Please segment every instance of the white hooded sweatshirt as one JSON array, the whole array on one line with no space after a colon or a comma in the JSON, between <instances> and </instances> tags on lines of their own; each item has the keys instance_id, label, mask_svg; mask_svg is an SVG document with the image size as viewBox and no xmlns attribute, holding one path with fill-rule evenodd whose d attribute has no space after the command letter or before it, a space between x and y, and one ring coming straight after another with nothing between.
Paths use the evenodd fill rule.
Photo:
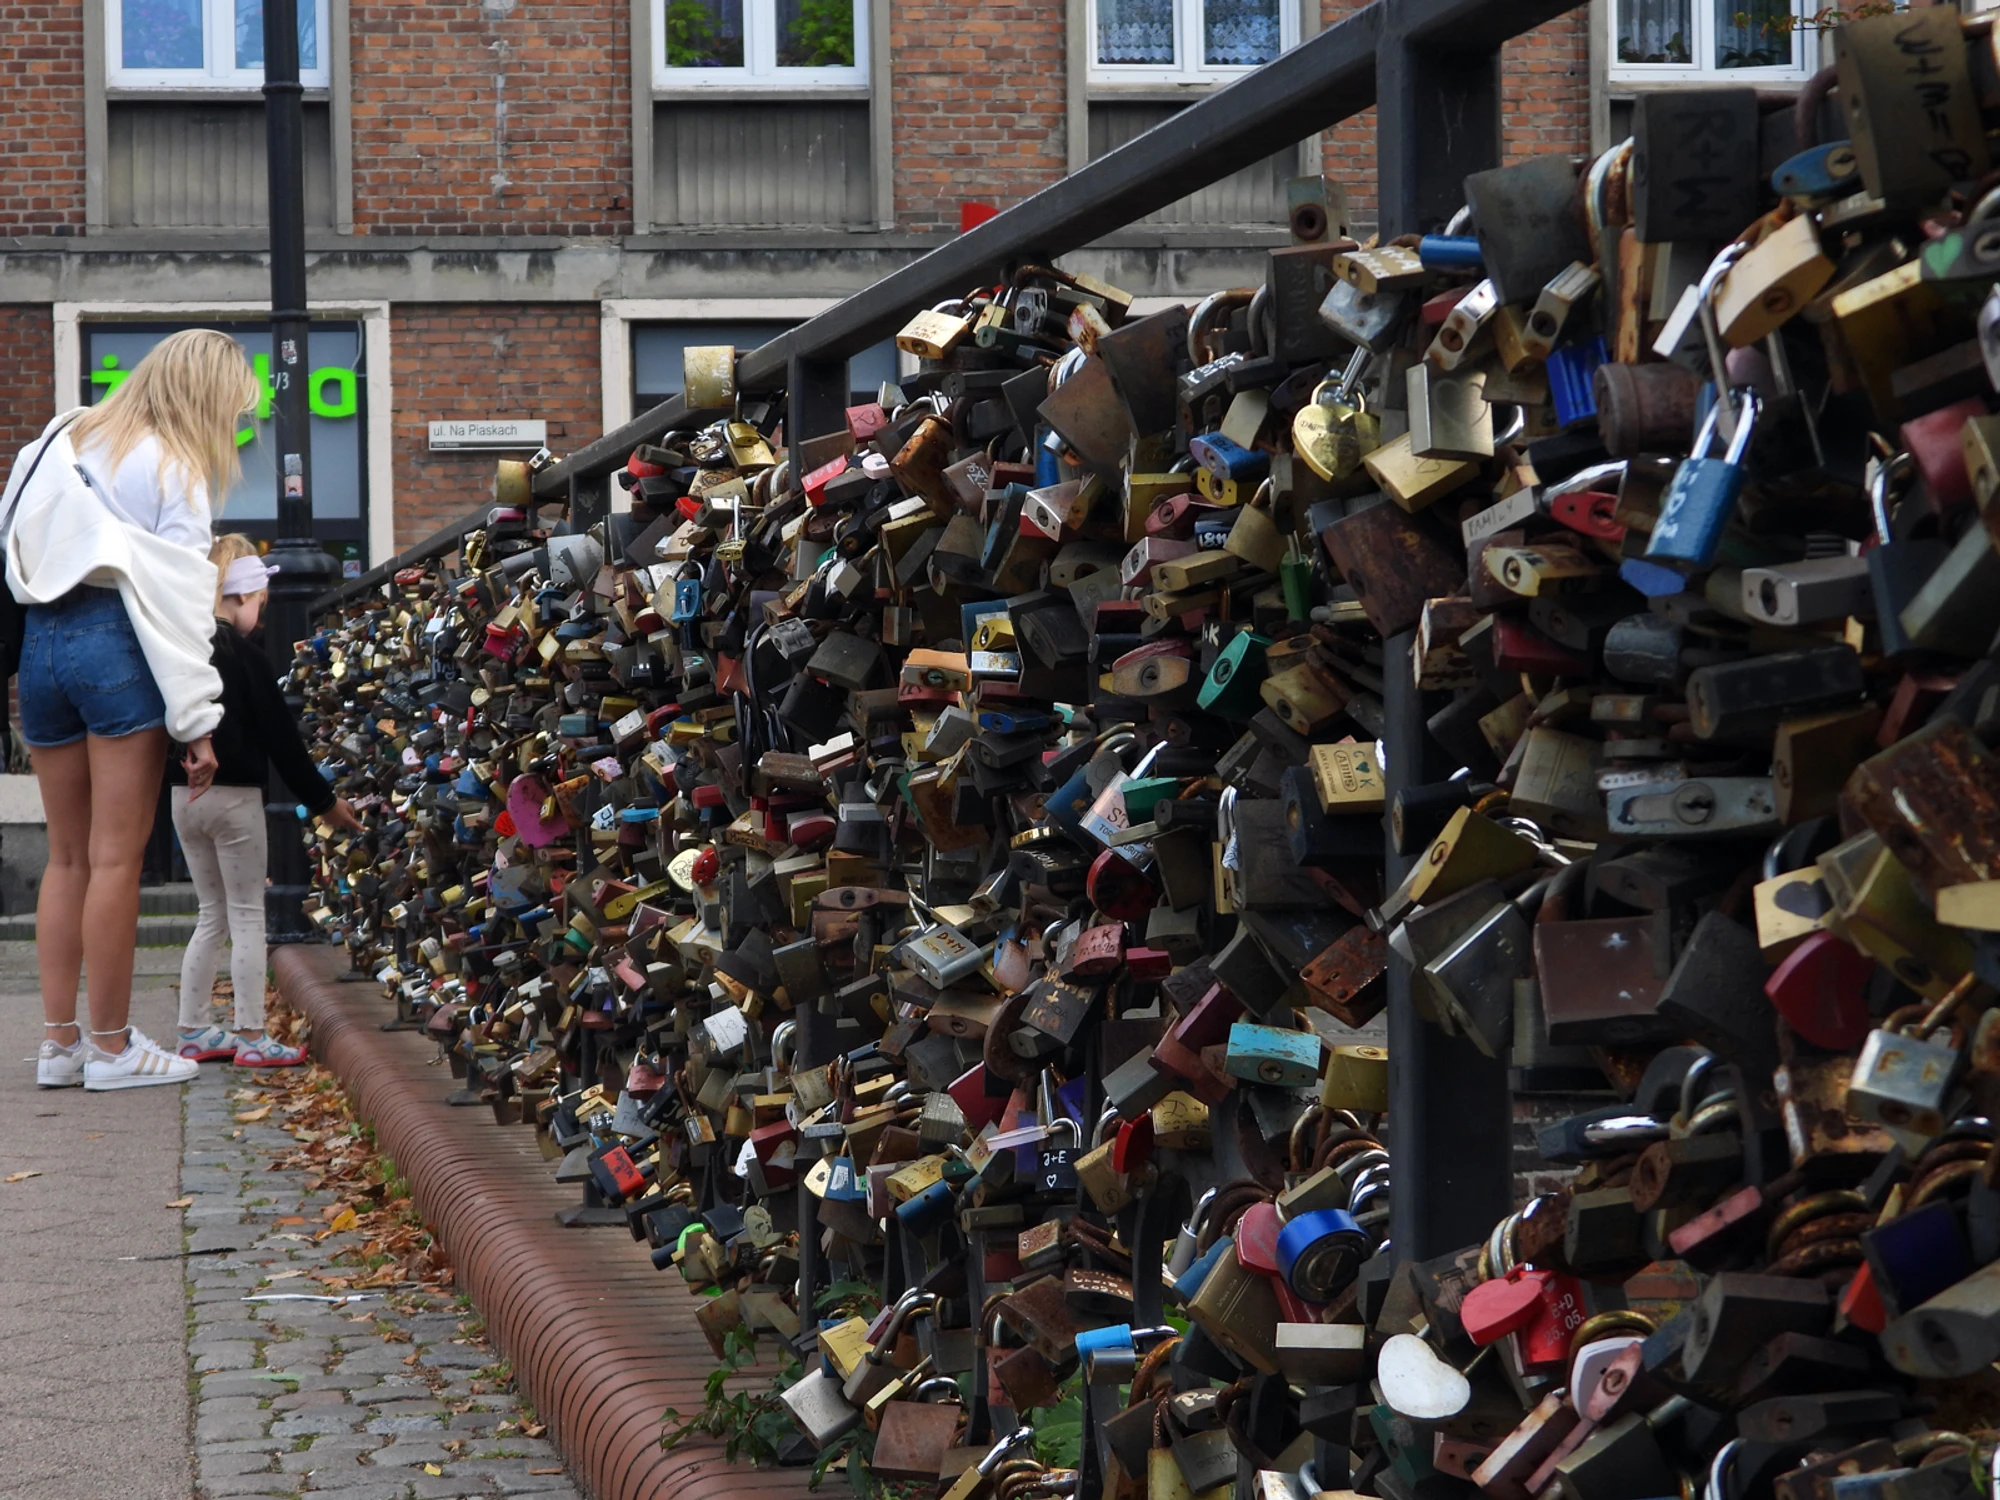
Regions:
<instances>
[{"instance_id":1,"label":"white hooded sweatshirt","mask_svg":"<svg viewBox=\"0 0 2000 1500\"><path fill-rule=\"evenodd\" d=\"M5 577L13 597L23 605L50 604L80 585L116 587L166 706L166 729L173 740L186 744L212 732L222 718L220 675L210 663L217 570L203 552L162 538L123 520L106 504L79 465L65 425L77 412L59 414L36 442L18 455L0 509L1 516L12 510L5 540ZM20 483L32 465L35 471L24 492ZM48 444L39 465L34 458Z\"/></svg>"}]
</instances>

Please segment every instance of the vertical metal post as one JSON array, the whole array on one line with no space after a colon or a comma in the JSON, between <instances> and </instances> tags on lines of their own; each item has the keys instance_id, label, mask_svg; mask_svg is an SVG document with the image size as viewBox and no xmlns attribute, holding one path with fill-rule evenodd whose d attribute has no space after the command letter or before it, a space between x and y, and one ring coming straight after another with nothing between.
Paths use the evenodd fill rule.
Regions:
<instances>
[{"instance_id":1,"label":"vertical metal post","mask_svg":"<svg viewBox=\"0 0 2000 1500\"><path fill-rule=\"evenodd\" d=\"M788 369L787 404L784 429L787 448L795 455L802 440L841 428L848 397L846 360L810 360L794 356ZM800 1161L798 1215L800 1237L798 1306L801 1320L801 1340L810 1340L818 1326L815 1304L826 1279L815 1200L804 1182L811 1161ZM837 1051L836 1016L821 1014L814 1006L799 1011L800 1028L795 1067L818 1068L832 1061ZM794 485L802 479L801 466L795 460L791 469ZM893 1246L896 1226L891 1226L889 1261L897 1260Z\"/></svg>"},{"instance_id":2,"label":"vertical metal post","mask_svg":"<svg viewBox=\"0 0 2000 1500\"><path fill-rule=\"evenodd\" d=\"M847 361L794 356L788 364L788 400L785 431L787 445L795 447L801 440L841 430L849 395Z\"/></svg>"},{"instance_id":3,"label":"vertical metal post","mask_svg":"<svg viewBox=\"0 0 2000 1500\"><path fill-rule=\"evenodd\" d=\"M302 101L296 0L264 0L264 28L268 190L271 236L271 300L274 464L277 471L279 538L267 560L279 570L272 582L265 632L273 666L289 674L295 642L311 634L310 601L332 584L335 564L314 539L311 493L307 275L305 262ZM267 788L270 881L266 893L267 934L271 941L297 941L311 933L300 909L309 892L310 875L291 793L273 772ZM304 702L288 696L288 705L298 714Z\"/></svg>"},{"instance_id":4,"label":"vertical metal post","mask_svg":"<svg viewBox=\"0 0 2000 1500\"><path fill-rule=\"evenodd\" d=\"M609 515L609 486L613 481L603 477L592 479L573 477L570 482L568 530L573 533L582 533Z\"/></svg>"},{"instance_id":5,"label":"vertical metal post","mask_svg":"<svg viewBox=\"0 0 2000 1500\"><path fill-rule=\"evenodd\" d=\"M1510 1207L1511 1107L1506 1062L1487 1059L1468 1042L1422 1023L1411 1004L1411 968L1393 954L1389 962L1390 1144L1395 1166L1391 1237L1398 1259L1431 1259L1479 1239ZM1498 50L1454 52L1423 44L1392 29L1380 41L1377 57L1378 198L1382 238L1440 230L1462 203L1464 175L1499 164L1501 137ZM1448 775L1427 732L1425 707L1414 680L1414 631L1385 641L1385 786L1391 800L1400 790ZM1390 844L1387 882L1393 887L1411 865Z\"/></svg>"}]
</instances>

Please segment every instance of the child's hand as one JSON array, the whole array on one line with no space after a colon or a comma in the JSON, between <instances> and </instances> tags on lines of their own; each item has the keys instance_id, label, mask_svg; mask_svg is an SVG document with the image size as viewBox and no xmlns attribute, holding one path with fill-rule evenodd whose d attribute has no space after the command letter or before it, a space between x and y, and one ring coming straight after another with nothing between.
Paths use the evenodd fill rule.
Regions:
<instances>
[{"instance_id":1,"label":"child's hand","mask_svg":"<svg viewBox=\"0 0 2000 1500\"><path fill-rule=\"evenodd\" d=\"M335 826L352 832L359 833L364 831L364 825L347 799L343 798L337 800L334 806L323 815L325 821Z\"/></svg>"},{"instance_id":2,"label":"child's hand","mask_svg":"<svg viewBox=\"0 0 2000 1500\"><path fill-rule=\"evenodd\" d=\"M213 783L218 769L218 762L209 736L203 736L187 746L181 762L188 778L190 802L196 800L208 790Z\"/></svg>"}]
</instances>

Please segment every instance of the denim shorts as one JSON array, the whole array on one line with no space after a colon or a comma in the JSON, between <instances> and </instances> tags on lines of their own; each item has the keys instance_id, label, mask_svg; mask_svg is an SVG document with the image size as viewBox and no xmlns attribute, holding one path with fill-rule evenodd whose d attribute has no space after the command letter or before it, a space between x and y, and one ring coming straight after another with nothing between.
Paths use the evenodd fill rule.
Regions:
<instances>
[{"instance_id":1,"label":"denim shorts","mask_svg":"<svg viewBox=\"0 0 2000 1500\"><path fill-rule=\"evenodd\" d=\"M78 742L88 735L113 739L165 725L165 705L117 589L80 586L53 603L28 607L17 682L21 736L31 748L54 748Z\"/></svg>"}]
</instances>

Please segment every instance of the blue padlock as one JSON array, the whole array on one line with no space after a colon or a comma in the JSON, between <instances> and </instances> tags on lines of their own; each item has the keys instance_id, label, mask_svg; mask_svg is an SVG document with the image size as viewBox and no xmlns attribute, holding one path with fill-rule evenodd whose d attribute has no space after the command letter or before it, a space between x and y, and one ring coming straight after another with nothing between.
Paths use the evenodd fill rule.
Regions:
<instances>
[{"instance_id":1,"label":"blue padlock","mask_svg":"<svg viewBox=\"0 0 2000 1500\"><path fill-rule=\"evenodd\" d=\"M1240 484L1261 479L1268 472L1270 457L1269 453L1245 448L1218 432L1204 434L1190 440L1189 453L1196 463L1219 480L1231 480Z\"/></svg>"},{"instance_id":2,"label":"blue padlock","mask_svg":"<svg viewBox=\"0 0 2000 1500\"><path fill-rule=\"evenodd\" d=\"M1225 1251L1234 1247L1232 1236L1221 1236L1211 1247L1192 1262L1186 1271L1176 1278L1173 1284L1176 1297L1183 1306L1194 1297Z\"/></svg>"},{"instance_id":3,"label":"blue padlock","mask_svg":"<svg viewBox=\"0 0 2000 1500\"><path fill-rule=\"evenodd\" d=\"M673 609L670 618L673 623L684 624L694 620L698 615L701 607L702 591L701 581L697 578L686 578L675 581Z\"/></svg>"},{"instance_id":4,"label":"blue padlock","mask_svg":"<svg viewBox=\"0 0 2000 1500\"><path fill-rule=\"evenodd\" d=\"M1277 1248L1278 1266L1288 1285L1301 1298L1321 1305L1329 1302L1352 1281L1372 1251L1371 1240L1349 1213L1336 1208L1305 1213L1287 1222L1280 1231Z\"/></svg>"},{"instance_id":5,"label":"blue padlock","mask_svg":"<svg viewBox=\"0 0 2000 1500\"><path fill-rule=\"evenodd\" d=\"M1837 140L1808 148L1782 162L1771 175L1772 188L1777 194L1811 203L1828 201L1855 192L1863 186L1857 154L1851 140Z\"/></svg>"},{"instance_id":6,"label":"blue padlock","mask_svg":"<svg viewBox=\"0 0 2000 1500\"><path fill-rule=\"evenodd\" d=\"M1719 401L1703 421L1691 455L1681 463L1668 488L1643 560L1629 560L1621 566L1621 575L1637 589L1652 596L1680 591L1684 578L1712 565L1727 525L1734 514L1745 480L1743 461L1753 435L1761 404L1755 392L1742 390L1735 433L1721 459L1710 454L1721 409ZM1651 566L1634 567L1635 561Z\"/></svg>"},{"instance_id":7,"label":"blue padlock","mask_svg":"<svg viewBox=\"0 0 2000 1500\"><path fill-rule=\"evenodd\" d=\"M896 1207L896 1216L913 1234L924 1235L936 1231L950 1220L955 1204L955 1196L949 1184L940 1179Z\"/></svg>"},{"instance_id":8,"label":"blue padlock","mask_svg":"<svg viewBox=\"0 0 2000 1500\"><path fill-rule=\"evenodd\" d=\"M1418 256L1424 270L1434 272L1484 272L1485 264L1479 241L1476 236L1426 235L1419 239Z\"/></svg>"},{"instance_id":9,"label":"blue padlock","mask_svg":"<svg viewBox=\"0 0 2000 1500\"><path fill-rule=\"evenodd\" d=\"M1600 336L1554 350L1544 363L1557 425L1564 430L1598 413L1593 384L1595 371L1610 358L1605 340Z\"/></svg>"},{"instance_id":10,"label":"blue padlock","mask_svg":"<svg viewBox=\"0 0 2000 1500\"><path fill-rule=\"evenodd\" d=\"M1107 1383L1096 1379L1100 1359L1113 1369L1121 1367L1127 1370L1133 1367L1135 1351L1132 1328L1128 1323L1079 1332L1075 1338L1075 1348L1082 1365L1087 1384Z\"/></svg>"}]
</instances>

